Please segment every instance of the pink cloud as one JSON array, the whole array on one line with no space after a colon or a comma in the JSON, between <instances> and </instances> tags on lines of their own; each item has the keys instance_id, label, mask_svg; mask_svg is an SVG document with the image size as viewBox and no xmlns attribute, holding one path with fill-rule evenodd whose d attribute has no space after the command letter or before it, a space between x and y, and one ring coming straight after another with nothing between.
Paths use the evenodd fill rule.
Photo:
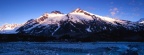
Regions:
<instances>
[{"instance_id":1,"label":"pink cloud","mask_svg":"<svg viewBox=\"0 0 144 55\"><path fill-rule=\"evenodd\" d=\"M113 16L118 13L119 13L118 7L117 9L116 7L111 9L110 10L110 14Z\"/></svg>"},{"instance_id":2,"label":"pink cloud","mask_svg":"<svg viewBox=\"0 0 144 55\"><path fill-rule=\"evenodd\" d=\"M111 12L111 14L113 17L116 13L115 12Z\"/></svg>"}]
</instances>

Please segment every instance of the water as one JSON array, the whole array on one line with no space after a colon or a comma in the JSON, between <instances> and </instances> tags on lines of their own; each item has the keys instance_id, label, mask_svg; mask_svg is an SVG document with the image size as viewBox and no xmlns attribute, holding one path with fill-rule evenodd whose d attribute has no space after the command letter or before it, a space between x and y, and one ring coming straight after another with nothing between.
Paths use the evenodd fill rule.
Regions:
<instances>
[{"instance_id":1,"label":"water","mask_svg":"<svg viewBox=\"0 0 144 55\"><path fill-rule=\"evenodd\" d=\"M144 43L142 42L94 42L76 43L60 42L6 42L2 43L1 41L0 46L0 55L144 55Z\"/></svg>"}]
</instances>

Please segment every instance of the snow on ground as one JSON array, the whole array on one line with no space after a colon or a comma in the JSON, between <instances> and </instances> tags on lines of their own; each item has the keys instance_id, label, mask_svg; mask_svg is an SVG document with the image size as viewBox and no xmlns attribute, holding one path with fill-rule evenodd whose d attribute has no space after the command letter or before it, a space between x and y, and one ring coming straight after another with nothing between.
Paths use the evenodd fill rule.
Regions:
<instances>
[{"instance_id":1,"label":"snow on ground","mask_svg":"<svg viewBox=\"0 0 144 55\"><path fill-rule=\"evenodd\" d=\"M76 43L60 42L1 42L0 45L0 55L121 55L123 54L128 55L128 54L132 55L133 54L144 55L144 43L140 42L88 42L82 43L80 42Z\"/></svg>"}]
</instances>

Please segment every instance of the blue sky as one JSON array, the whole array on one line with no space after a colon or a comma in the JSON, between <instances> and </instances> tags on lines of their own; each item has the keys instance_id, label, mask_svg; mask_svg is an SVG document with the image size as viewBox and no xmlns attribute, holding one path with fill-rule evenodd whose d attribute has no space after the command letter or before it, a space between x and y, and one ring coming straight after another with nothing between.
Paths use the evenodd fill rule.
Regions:
<instances>
[{"instance_id":1,"label":"blue sky","mask_svg":"<svg viewBox=\"0 0 144 55\"><path fill-rule=\"evenodd\" d=\"M30 19L34 19L40 16L44 13L47 12L49 13L54 10L58 10L64 13L68 13L72 11L77 8L80 8L89 12L103 16L106 16L114 18L122 19L126 20L135 21L139 20L140 18L144 18L144 11L143 13L144 9L143 7L144 5L144 0L0 0L0 26L7 23L13 24L11 23L17 23L19 24L24 23L28 20Z\"/></svg>"}]
</instances>

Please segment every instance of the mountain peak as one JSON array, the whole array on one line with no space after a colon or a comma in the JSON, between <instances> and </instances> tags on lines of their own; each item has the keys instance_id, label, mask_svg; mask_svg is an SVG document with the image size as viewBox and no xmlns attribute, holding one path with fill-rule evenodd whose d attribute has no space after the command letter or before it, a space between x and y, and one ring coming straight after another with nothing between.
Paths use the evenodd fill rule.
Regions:
<instances>
[{"instance_id":1,"label":"mountain peak","mask_svg":"<svg viewBox=\"0 0 144 55\"><path fill-rule=\"evenodd\" d=\"M64 14L59 11L55 10L56 11L52 11L51 13L56 14Z\"/></svg>"},{"instance_id":2,"label":"mountain peak","mask_svg":"<svg viewBox=\"0 0 144 55\"><path fill-rule=\"evenodd\" d=\"M79 13L81 13L85 11L79 8L76 9L72 12Z\"/></svg>"}]
</instances>

